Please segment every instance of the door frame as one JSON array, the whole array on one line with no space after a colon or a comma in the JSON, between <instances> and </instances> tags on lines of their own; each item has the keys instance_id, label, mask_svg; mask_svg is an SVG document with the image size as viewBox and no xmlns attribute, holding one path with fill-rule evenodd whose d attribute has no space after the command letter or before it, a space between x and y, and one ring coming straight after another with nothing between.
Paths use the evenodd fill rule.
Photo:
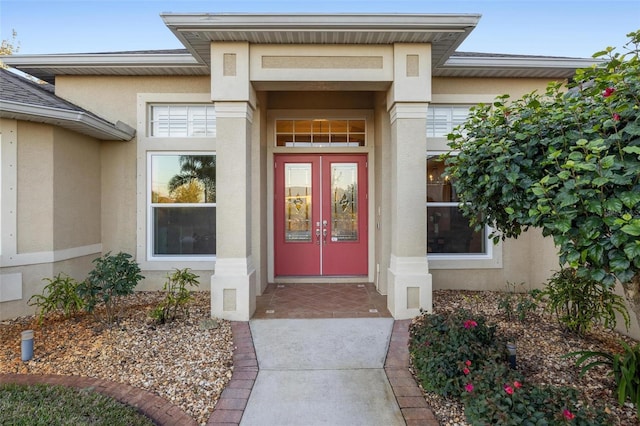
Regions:
<instances>
[{"instance_id":1,"label":"door frame","mask_svg":"<svg viewBox=\"0 0 640 426\"><path fill-rule=\"evenodd\" d=\"M361 283L365 277L275 277L274 204L275 175L274 168L276 154L308 154L312 155L335 154L365 154L367 159L368 229L368 267L367 282L377 282L376 272L378 268L375 256L377 223L376 214L377 210L375 198L374 111L368 110L271 110L267 112L267 123L266 188L267 200L266 204L267 214L267 282L272 283ZM366 119L367 133L366 147L342 148L291 148L275 146L275 119L311 119L313 118L337 118Z\"/></svg>"}]
</instances>

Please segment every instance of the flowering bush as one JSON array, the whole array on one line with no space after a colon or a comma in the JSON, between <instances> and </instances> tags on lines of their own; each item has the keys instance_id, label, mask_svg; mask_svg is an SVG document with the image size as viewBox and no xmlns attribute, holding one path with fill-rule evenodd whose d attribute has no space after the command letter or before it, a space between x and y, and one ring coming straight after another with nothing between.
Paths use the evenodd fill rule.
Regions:
<instances>
[{"instance_id":1,"label":"flowering bush","mask_svg":"<svg viewBox=\"0 0 640 426\"><path fill-rule=\"evenodd\" d=\"M589 425L600 425L608 423L604 414L579 406L577 398L577 390L570 388L543 387L531 385L524 381L521 374L511 369L503 363L485 363L481 369L473 370L468 377L468 382L461 394L461 398L465 406L465 413L468 422L474 425L497 424L503 425L542 424L563 424L567 422L572 424Z\"/></svg>"},{"instance_id":2,"label":"flowering bush","mask_svg":"<svg viewBox=\"0 0 640 426\"><path fill-rule=\"evenodd\" d=\"M411 331L413 336L410 346L410 353L415 372L424 388L444 396L457 395L466 382L466 377L470 372L472 367L477 368L486 362L506 359L505 344L495 336L495 327L486 325L484 317L475 316L464 309L453 314L443 315L425 315L417 322L412 325Z\"/></svg>"},{"instance_id":3,"label":"flowering bush","mask_svg":"<svg viewBox=\"0 0 640 426\"><path fill-rule=\"evenodd\" d=\"M503 425L538 425L561 424L592 425L609 424L604 413L579 405L576 389L534 386L527 383L521 373L508 367L505 342L495 332L495 326L488 325L484 317L462 310L451 314L424 315L414 321L410 328L411 335L409 349L414 372L424 389L448 397L460 397L465 406L467 421L474 425L498 424Z\"/></svg>"}]
</instances>

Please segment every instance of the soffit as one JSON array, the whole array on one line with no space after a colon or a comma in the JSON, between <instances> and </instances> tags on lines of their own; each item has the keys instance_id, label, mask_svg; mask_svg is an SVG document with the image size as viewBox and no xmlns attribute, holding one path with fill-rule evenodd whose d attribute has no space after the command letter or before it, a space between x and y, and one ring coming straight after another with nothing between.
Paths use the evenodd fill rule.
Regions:
<instances>
[{"instance_id":1,"label":"soffit","mask_svg":"<svg viewBox=\"0 0 640 426\"><path fill-rule=\"evenodd\" d=\"M330 44L343 45L361 44L428 43L432 44L432 63L434 67L442 64L464 40L477 24L480 18L479 14L288 14L183 14L165 13L160 15L167 26L194 56L201 62L210 66L210 42L233 42L244 41L255 44Z\"/></svg>"}]
</instances>

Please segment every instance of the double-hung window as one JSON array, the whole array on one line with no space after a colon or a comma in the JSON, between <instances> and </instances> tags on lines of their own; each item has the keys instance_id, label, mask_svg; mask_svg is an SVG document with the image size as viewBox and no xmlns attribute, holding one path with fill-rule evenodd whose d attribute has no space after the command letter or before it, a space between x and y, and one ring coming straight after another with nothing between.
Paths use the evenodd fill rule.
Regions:
<instances>
[{"instance_id":1,"label":"double-hung window","mask_svg":"<svg viewBox=\"0 0 640 426\"><path fill-rule=\"evenodd\" d=\"M149 152L148 157L149 182L148 191L149 200L148 220L149 228L148 232L150 253L152 258L197 258L214 256L216 252L216 156L210 153L160 152Z\"/></svg>"},{"instance_id":2,"label":"double-hung window","mask_svg":"<svg viewBox=\"0 0 640 426\"><path fill-rule=\"evenodd\" d=\"M486 228L480 231L475 231L470 225L468 219L463 216L459 207L460 202L450 179L444 172L445 166L444 161L439 158L441 153L429 152L427 156L427 199L426 203L427 213L427 254L439 256L487 256L489 247L487 237L488 233Z\"/></svg>"}]
</instances>

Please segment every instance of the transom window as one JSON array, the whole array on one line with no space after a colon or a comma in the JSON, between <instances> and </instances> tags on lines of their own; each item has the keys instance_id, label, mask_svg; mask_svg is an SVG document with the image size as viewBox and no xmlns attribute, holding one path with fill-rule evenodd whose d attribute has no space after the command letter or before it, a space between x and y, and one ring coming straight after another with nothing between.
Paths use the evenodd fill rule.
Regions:
<instances>
[{"instance_id":1,"label":"transom window","mask_svg":"<svg viewBox=\"0 0 640 426\"><path fill-rule=\"evenodd\" d=\"M471 227L468 220L462 214L459 207L460 201L449 177L444 172L445 166L443 161L439 158L439 154L429 153L427 157L427 198L426 202L427 214L427 255L437 254L448 255L487 255L488 241L487 237L488 233L486 229L478 232Z\"/></svg>"},{"instance_id":2,"label":"transom window","mask_svg":"<svg viewBox=\"0 0 640 426\"><path fill-rule=\"evenodd\" d=\"M150 136L155 137L216 137L216 122L215 109L213 105L184 104L156 104L150 106L150 121L149 126Z\"/></svg>"},{"instance_id":3,"label":"transom window","mask_svg":"<svg viewBox=\"0 0 640 426\"><path fill-rule=\"evenodd\" d=\"M150 153L149 158L149 228L149 244L151 257L160 258L174 257L182 259L190 257L214 256L216 252L216 181L215 177L216 161L215 155L209 154L173 153Z\"/></svg>"},{"instance_id":4,"label":"transom window","mask_svg":"<svg viewBox=\"0 0 640 426\"><path fill-rule=\"evenodd\" d=\"M469 115L470 106L450 106L430 105L428 109L427 120L427 137L445 137L452 132L455 127L464 123Z\"/></svg>"},{"instance_id":5,"label":"transom window","mask_svg":"<svg viewBox=\"0 0 640 426\"><path fill-rule=\"evenodd\" d=\"M356 120L340 119L302 119L300 120L276 120L276 146L283 147L352 147L365 146L366 142L366 120L360 119Z\"/></svg>"}]
</instances>

